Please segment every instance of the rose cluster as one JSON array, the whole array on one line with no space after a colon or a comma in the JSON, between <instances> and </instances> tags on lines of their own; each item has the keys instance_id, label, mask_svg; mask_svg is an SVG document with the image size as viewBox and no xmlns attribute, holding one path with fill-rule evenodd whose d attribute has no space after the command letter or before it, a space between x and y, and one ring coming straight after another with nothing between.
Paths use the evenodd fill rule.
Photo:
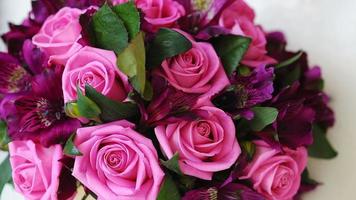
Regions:
<instances>
[{"instance_id":1,"label":"rose cluster","mask_svg":"<svg viewBox=\"0 0 356 200\"><path fill-rule=\"evenodd\" d=\"M268 200L283 200L298 199L302 193L313 189L319 184L308 176L307 157L332 158L337 154L328 141L325 133L334 123L334 115L329 105L329 97L324 93L320 67L310 67L305 52L291 52L286 49L286 40L281 32L267 33L254 22L255 12L242 0L136 0L132 1L122 0L34 0L29 17L20 25L10 24L10 31L2 36L8 47L8 53L0 53L0 147L10 155L1 166L9 165L5 173L12 173L12 180L16 190L28 199L38 200L73 199L82 195L104 200L160 199L211 200L219 199ZM10 175L4 182L11 181Z\"/></svg>"}]
</instances>

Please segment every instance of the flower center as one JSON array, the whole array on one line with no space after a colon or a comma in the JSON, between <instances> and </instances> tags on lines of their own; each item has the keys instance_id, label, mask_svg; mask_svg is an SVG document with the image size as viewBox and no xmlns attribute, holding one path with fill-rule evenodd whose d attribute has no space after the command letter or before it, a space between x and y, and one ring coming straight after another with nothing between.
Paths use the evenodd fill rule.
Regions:
<instances>
[{"instance_id":1,"label":"flower center","mask_svg":"<svg viewBox=\"0 0 356 200\"><path fill-rule=\"evenodd\" d=\"M22 117L20 124L21 127L20 132L31 132L36 131L40 129L47 128L51 126L56 122L64 119L65 117L64 106L63 108L62 102L57 104L51 102L47 99L42 97L35 98L31 96L27 96L19 99L15 102L16 108Z\"/></svg>"},{"instance_id":2,"label":"flower center","mask_svg":"<svg viewBox=\"0 0 356 200\"><path fill-rule=\"evenodd\" d=\"M41 98L36 102L37 106L36 112L41 122L44 127L48 127L52 125L55 121L59 120L63 117L64 113L64 112L63 108L59 108L55 106L52 105L48 100L44 98Z\"/></svg>"},{"instance_id":3,"label":"flower center","mask_svg":"<svg viewBox=\"0 0 356 200\"><path fill-rule=\"evenodd\" d=\"M193 0L193 5L196 10L201 11L205 11L210 8L212 1L213 0Z\"/></svg>"},{"instance_id":4,"label":"flower center","mask_svg":"<svg viewBox=\"0 0 356 200\"><path fill-rule=\"evenodd\" d=\"M25 69L20 66L13 64L7 64L9 65L2 66L2 70L0 72L0 91L3 93L14 93L22 91L28 89L29 85L29 75Z\"/></svg>"},{"instance_id":5,"label":"flower center","mask_svg":"<svg viewBox=\"0 0 356 200\"><path fill-rule=\"evenodd\" d=\"M209 195L209 200L217 200L218 198L218 192L217 188L213 187L210 187L207 191L208 195L209 193L208 197Z\"/></svg>"},{"instance_id":6,"label":"flower center","mask_svg":"<svg viewBox=\"0 0 356 200\"><path fill-rule=\"evenodd\" d=\"M287 187L289 184L289 180L288 182L289 178L288 175L285 175L281 177L280 181L278 186L281 188Z\"/></svg>"},{"instance_id":7,"label":"flower center","mask_svg":"<svg viewBox=\"0 0 356 200\"><path fill-rule=\"evenodd\" d=\"M32 185L31 186L31 182L27 180L24 176L20 174L19 177L20 185L23 190L25 190L25 191L30 189Z\"/></svg>"},{"instance_id":8,"label":"flower center","mask_svg":"<svg viewBox=\"0 0 356 200\"><path fill-rule=\"evenodd\" d=\"M206 121L202 121L198 123L197 128L198 133L202 136L207 137L207 138L211 136L211 128L209 124L210 123L204 122Z\"/></svg>"},{"instance_id":9,"label":"flower center","mask_svg":"<svg viewBox=\"0 0 356 200\"><path fill-rule=\"evenodd\" d=\"M245 107L248 100L248 93L244 87L243 85L236 85L235 89L234 87L234 91L235 93L237 98L235 104L236 108L243 108Z\"/></svg>"},{"instance_id":10,"label":"flower center","mask_svg":"<svg viewBox=\"0 0 356 200\"><path fill-rule=\"evenodd\" d=\"M115 166L119 164L121 160L121 159L120 155L116 154L110 154L108 160L108 164L111 166Z\"/></svg>"},{"instance_id":11,"label":"flower center","mask_svg":"<svg viewBox=\"0 0 356 200\"><path fill-rule=\"evenodd\" d=\"M112 151L109 151L104 154L104 161L107 167L118 172L124 170L126 161L126 157L127 157L124 151L120 150L116 150Z\"/></svg>"}]
</instances>

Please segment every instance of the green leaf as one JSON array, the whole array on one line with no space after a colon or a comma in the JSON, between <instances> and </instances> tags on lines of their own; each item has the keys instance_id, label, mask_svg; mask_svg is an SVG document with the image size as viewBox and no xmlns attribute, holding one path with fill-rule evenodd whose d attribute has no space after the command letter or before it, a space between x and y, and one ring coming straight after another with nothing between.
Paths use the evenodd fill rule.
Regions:
<instances>
[{"instance_id":1,"label":"green leaf","mask_svg":"<svg viewBox=\"0 0 356 200\"><path fill-rule=\"evenodd\" d=\"M178 159L179 161L179 156L178 152L176 153L175 153L173 157L170 159L166 161L162 160L161 159L161 164L167 168L168 169L174 172L179 175L182 175L182 173L180 169Z\"/></svg>"},{"instance_id":2,"label":"green leaf","mask_svg":"<svg viewBox=\"0 0 356 200\"><path fill-rule=\"evenodd\" d=\"M126 28L131 39L135 38L138 33L139 33L140 29L140 15L138 10L133 2L128 2L113 7L112 9L120 18L123 21Z\"/></svg>"},{"instance_id":3,"label":"green leaf","mask_svg":"<svg viewBox=\"0 0 356 200\"><path fill-rule=\"evenodd\" d=\"M178 188L175 182L172 177L172 176L168 173L165 174L165 179L161 187L160 191L158 195L157 200L180 200L181 198Z\"/></svg>"},{"instance_id":4,"label":"green leaf","mask_svg":"<svg viewBox=\"0 0 356 200\"><path fill-rule=\"evenodd\" d=\"M80 116L90 119L95 119L101 114L101 110L100 109L96 103L86 96L83 95L81 90L77 85L77 105L73 104L68 106L71 106L75 108L73 108L74 115L77 109L78 112ZM77 106L77 108L74 107L74 106Z\"/></svg>"},{"instance_id":5,"label":"green leaf","mask_svg":"<svg viewBox=\"0 0 356 200\"><path fill-rule=\"evenodd\" d=\"M280 63L275 66L276 69L282 68L283 67L288 66L292 64L298 60L303 54L303 52L299 52L298 54Z\"/></svg>"},{"instance_id":6,"label":"green leaf","mask_svg":"<svg viewBox=\"0 0 356 200\"><path fill-rule=\"evenodd\" d=\"M165 28L161 28L156 35L152 42L150 43L147 55L148 61L148 66L151 67L155 67L160 65L165 59L170 58L185 52L192 48L192 44L191 43L185 36L178 32L170 29Z\"/></svg>"},{"instance_id":7,"label":"green leaf","mask_svg":"<svg viewBox=\"0 0 356 200\"><path fill-rule=\"evenodd\" d=\"M212 39L212 43L223 64L223 66L227 74L230 75L236 70L239 64L245 53L248 49L252 39L245 37L233 35L222 35L220 36Z\"/></svg>"},{"instance_id":8,"label":"green leaf","mask_svg":"<svg viewBox=\"0 0 356 200\"><path fill-rule=\"evenodd\" d=\"M326 136L326 134L324 130L319 126L318 125L314 125L313 128L313 136L314 140L313 144L308 147L308 152L309 156L317 158L328 159L335 158L337 155L337 153L331 145Z\"/></svg>"},{"instance_id":9,"label":"green leaf","mask_svg":"<svg viewBox=\"0 0 356 200\"><path fill-rule=\"evenodd\" d=\"M311 178L310 177L308 169L305 169L302 174L302 183L312 185L318 185L319 183L319 182Z\"/></svg>"},{"instance_id":10,"label":"green leaf","mask_svg":"<svg viewBox=\"0 0 356 200\"><path fill-rule=\"evenodd\" d=\"M282 79L282 86L284 87L289 86L296 82L296 81L300 79L301 75L301 70L300 66L296 66L295 68L288 73L283 77L281 77Z\"/></svg>"},{"instance_id":11,"label":"green leaf","mask_svg":"<svg viewBox=\"0 0 356 200\"><path fill-rule=\"evenodd\" d=\"M73 133L68 139L65 144L63 151L65 155L72 156L82 156L82 154L76 147L74 143L75 133Z\"/></svg>"},{"instance_id":12,"label":"green leaf","mask_svg":"<svg viewBox=\"0 0 356 200\"><path fill-rule=\"evenodd\" d=\"M144 93L141 95L144 100L149 101L153 98L153 88L150 82L146 81L145 86Z\"/></svg>"},{"instance_id":13,"label":"green leaf","mask_svg":"<svg viewBox=\"0 0 356 200\"><path fill-rule=\"evenodd\" d=\"M97 44L100 48L116 51L114 52L119 53L125 49L128 44L128 34L123 22L111 9L106 3L94 14L92 23L94 31Z\"/></svg>"},{"instance_id":14,"label":"green leaf","mask_svg":"<svg viewBox=\"0 0 356 200\"><path fill-rule=\"evenodd\" d=\"M250 122L249 120L249 125L252 130L256 132L262 131L265 127L273 123L276 119L278 115L278 111L276 108L270 107L256 107L252 108L252 110L254 113L254 117Z\"/></svg>"},{"instance_id":15,"label":"green leaf","mask_svg":"<svg viewBox=\"0 0 356 200\"><path fill-rule=\"evenodd\" d=\"M248 159L248 160L252 160L254 156L256 149L256 147L254 143L250 141L243 141L241 142L240 143L242 148L244 152L246 152Z\"/></svg>"},{"instance_id":16,"label":"green leaf","mask_svg":"<svg viewBox=\"0 0 356 200\"><path fill-rule=\"evenodd\" d=\"M10 162L9 157L8 155L6 158L0 165L1 176L0 181L0 196L6 183L11 182L12 176L12 171Z\"/></svg>"},{"instance_id":17,"label":"green leaf","mask_svg":"<svg viewBox=\"0 0 356 200\"><path fill-rule=\"evenodd\" d=\"M129 102L120 102L114 101L108 98L95 90L94 88L87 84L85 87L85 90L87 97L94 101L100 108L103 111L100 115L101 120L105 122L110 122L122 119L130 119L138 115L138 108L136 104Z\"/></svg>"},{"instance_id":18,"label":"green leaf","mask_svg":"<svg viewBox=\"0 0 356 200\"><path fill-rule=\"evenodd\" d=\"M4 121L0 121L0 150L7 151L8 149L8 143L10 142L10 138L9 138L7 129L7 125Z\"/></svg>"},{"instance_id":19,"label":"green leaf","mask_svg":"<svg viewBox=\"0 0 356 200\"><path fill-rule=\"evenodd\" d=\"M146 86L146 72L145 67L146 59L144 41L144 35L141 31L131 42L127 48L121 53L118 56L117 64L121 71L127 75L130 79L130 81L132 85L135 89L137 91L143 96Z\"/></svg>"}]
</instances>

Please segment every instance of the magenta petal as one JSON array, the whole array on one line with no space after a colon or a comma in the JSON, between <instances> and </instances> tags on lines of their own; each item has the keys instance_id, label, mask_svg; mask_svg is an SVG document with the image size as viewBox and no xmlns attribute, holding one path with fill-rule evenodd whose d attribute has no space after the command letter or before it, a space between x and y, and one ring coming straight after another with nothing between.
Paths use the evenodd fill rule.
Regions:
<instances>
[{"instance_id":1,"label":"magenta petal","mask_svg":"<svg viewBox=\"0 0 356 200\"><path fill-rule=\"evenodd\" d=\"M24 59L27 64L29 68L34 74L38 74L42 72L46 66L47 65L47 61L46 57L41 51L32 44L31 40L26 40L24 43L22 51L23 51L23 55Z\"/></svg>"}]
</instances>

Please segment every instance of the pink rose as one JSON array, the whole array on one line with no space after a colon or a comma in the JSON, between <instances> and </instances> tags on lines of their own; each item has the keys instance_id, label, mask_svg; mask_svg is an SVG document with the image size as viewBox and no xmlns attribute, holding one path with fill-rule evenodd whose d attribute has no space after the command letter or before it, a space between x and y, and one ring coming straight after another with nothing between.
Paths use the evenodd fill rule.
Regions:
<instances>
[{"instance_id":1,"label":"pink rose","mask_svg":"<svg viewBox=\"0 0 356 200\"><path fill-rule=\"evenodd\" d=\"M116 65L116 56L114 52L86 46L73 55L68 61L65 67L62 78L65 103L77 99L77 84L84 93L85 89L85 84L89 84L99 92L113 100L122 101L126 98L129 90L128 78L120 71Z\"/></svg>"},{"instance_id":2,"label":"pink rose","mask_svg":"<svg viewBox=\"0 0 356 200\"><path fill-rule=\"evenodd\" d=\"M157 197L164 174L159 165L158 158L156 150L151 141L133 130L134 125L129 122L123 120L102 125L78 129L75 140L75 144L83 156L76 156L73 172L74 176L87 187L102 199L109 200L113 199L128 200L135 199L139 200L144 199L153 200Z\"/></svg>"},{"instance_id":3,"label":"pink rose","mask_svg":"<svg viewBox=\"0 0 356 200\"><path fill-rule=\"evenodd\" d=\"M32 42L36 45L44 52L50 57L50 61L55 63L64 65L68 58L82 47L78 42L81 37L81 31L82 29L78 19L83 12L84 11L74 8L65 7L60 10L54 15L48 17L42 26L41 30L33 37Z\"/></svg>"},{"instance_id":4,"label":"pink rose","mask_svg":"<svg viewBox=\"0 0 356 200\"><path fill-rule=\"evenodd\" d=\"M189 51L164 61L163 60L162 67L155 73L164 77L173 87L186 93L204 94L204 96L210 97L217 93L229 84L229 80L215 51L211 44L204 42L196 42L189 34L179 31L187 37L192 43L192 47Z\"/></svg>"},{"instance_id":5,"label":"pink rose","mask_svg":"<svg viewBox=\"0 0 356 200\"><path fill-rule=\"evenodd\" d=\"M16 191L24 195L27 200L57 200L57 192L59 185L59 176L61 171L62 165L59 161L62 157L62 149L61 145L57 145L46 148L29 140L30 141L14 141L9 144L10 160L12 168L12 176Z\"/></svg>"},{"instance_id":6,"label":"pink rose","mask_svg":"<svg viewBox=\"0 0 356 200\"><path fill-rule=\"evenodd\" d=\"M207 180L211 180L214 172L221 171L229 168L234 164L241 152L239 145L235 136L236 133L234 124L231 118L224 112L217 108L208 106L204 106L193 111L197 118L198 119L179 119L166 125L160 125L155 128L155 134L165 155L170 159L177 151L179 154L179 163L182 173Z\"/></svg>"},{"instance_id":7,"label":"pink rose","mask_svg":"<svg viewBox=\"0 0 356 200\"><path fill-rule=\"evenodd\" d=\"M165 27L169 28L177 26L177 22L179 18L185 15L185 10L183 6L177 2L172 0L134 0L135 3L139 9L141 9L144 14L144 18L148 25L147 27L148 31L156 32L160 28ZM114 5L123 3L129 0L112 0Z\"/></svg>"},{"instance_id":8,"label":"pink rose","mask_svg":"<svg viewBox=\"0 0 356 200\"><path fill-rule=\"evenodd\" d=\"M301 175L307 164L307 152L305 147L300 147L294 150L285 147L282 152L272 148L266 143L262 141L256 141L256 152L253 160L244 171L244 176L240 177L242 179L247 179L251 180L255 190L265 196L269 200L291 200L298 190L300 186L301 179Z\"/></svg>"},{"instance_id":9,"label":"pink rose","mask_svg":"<svg viewBox=\"0 0 356 200\"><path fill-rule=\"evenodd\" d=\"M265 54L267 54L266 47L266 40L265 35L261 27L255 25L254 22L255 15L253 10L242 0L237 0L230 6L223 11L219 19L219 25L223 27L228 29L232 34L250 37L252 41L248 50L243 57L242 64L252 67L257 67L261 65L274 64L275 60Z\"/></svg>"}]
</instances>

